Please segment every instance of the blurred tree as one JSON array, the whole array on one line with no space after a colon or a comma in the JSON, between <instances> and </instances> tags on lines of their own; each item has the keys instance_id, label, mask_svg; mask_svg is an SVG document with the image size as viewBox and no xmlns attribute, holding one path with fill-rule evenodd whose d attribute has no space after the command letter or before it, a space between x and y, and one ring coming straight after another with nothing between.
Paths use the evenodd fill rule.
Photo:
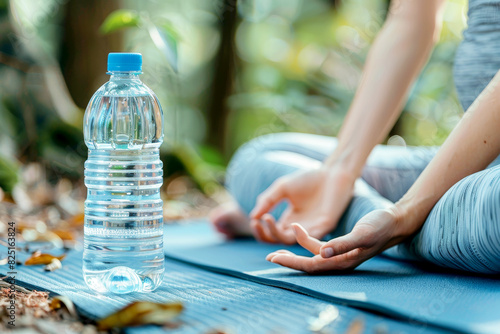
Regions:
<instances>
[{"instance_id":1,"label":"blurred tree","mask_svg":"<svg viewBox=\"0 0 500 334\"><path fill-rule=\"evenodd\" d=\"M85 108L92 95L107 79L105 72L107 60L107 54L114 51L118 52L123 50L123 32L118 32L114 34L103 35L99 33L99 28L106 17L112 12L120 7L120 2L116 0L108 0L104 1L96 0L69 0L65 5L64 10L63 31L60 60L61 67L70 92L76 104L81 108Z\"/></svg>"},{"instance_id":2,"label":"blurred tree","mask_svg":"<svg viewBox=\"0 0 500 334\"><path fill-rule=\"evenodd\" d=\"M212 145L217 149L224 154L226 152L227 120L230 111L227 102L228 97L233 93L234 80L235 74L235 33L237 25L237 0L223 0L220 16L221 24L221 42L218 53L215 58L215 76L213 82L213 89L211 101L207 113L207 135L208 143Z\"/></svg>"}]
</instances>

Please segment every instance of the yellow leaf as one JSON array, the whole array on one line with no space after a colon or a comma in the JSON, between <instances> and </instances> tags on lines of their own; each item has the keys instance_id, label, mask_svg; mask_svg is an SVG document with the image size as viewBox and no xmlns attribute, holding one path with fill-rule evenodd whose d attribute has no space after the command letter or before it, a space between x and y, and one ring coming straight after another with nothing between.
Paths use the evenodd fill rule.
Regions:
<instances>
[{"instance_id":1,"label":"yellow leaf","mask_svg":"<svg viewBox=\"0 0 500 334\"><path fill-rule=\"evenodd\" d=\"M25 261L25 265L39 265L41 264L46 265L51 263L53 259L55 259L62 260L65 256L65 254L64 254L60 256L54 256L49 254L43 253L35 252L30 258Z\"/></svg>"},{"instance_id":2,"label":"yellow leaf","mask_svg":"<svg viewBox=\"0 0 500 334\"><path fill-rule=\"evenodd\" d=\"M84 220L85 216L84 213L81 213L74 216L73 216L66 220L67 223L72 226L80 226L84 224Z\"/></svg>"},{"instance_id":3,"label":"yellow leaf","mask_svg":"<svg viewBox=\"0 0 500 334\"><path fill-rule=\"evenodd\" d=\"M62 265L59 259L55 258L50 262L50 263L45 266L44 270L47 271L51 271L51 272L56 270L62 268Z\"/></svg>"},{"instance_id":4,"label":"yellow leaf","mask_svg":"<svg viewBox=\"0 0 500 334\"><path fill-rule=\"evenodd\" d=\"M151 324L162 325L168 324L173 319L179 315L183 309L183 305L179 302L167 303L163 304L150 302L134 302L103 319L98 321L98 326L99 330L108 330L112 328L122 328L124 327Z\"/></svg>"},{"instance_id":5,"label":"yellow leaf","mask_svg":"<svg viewBox=\"0 0 500 334\"><path fill-rule=\"evenodd\" d=\"M58 236L63 240L75 240L74 235L71 231L59 230L53 230L52 232Z\"/></svg>"},{"instance_id":6,"label":"yellow leaf","mask_svg":"<svg viewBox=\"0 0 500 334\"><path fill-rule=\"evenodd\" d=\"M71 316L76 318L77 316L76 308L72 302L68 297L64 296L57 296L52 299L52 300L49 306L53 310L58 310L62 308L65 308Z\"/></svg>"}]
</instances>

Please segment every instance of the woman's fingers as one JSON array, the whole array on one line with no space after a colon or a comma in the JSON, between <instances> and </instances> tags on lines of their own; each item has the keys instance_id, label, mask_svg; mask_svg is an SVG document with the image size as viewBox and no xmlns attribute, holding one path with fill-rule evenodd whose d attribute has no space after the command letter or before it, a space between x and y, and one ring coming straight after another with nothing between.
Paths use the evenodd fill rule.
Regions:
<instances>
[{"instance_id":1,"label":"woman's fingers","mask_svg":"<svg viewBox=\"0 0 500 334\"><path fill-rule=\"evenodd\" d=\"M269 254L266 256L266 260L271 262L273 257L277 255L283 254L288 255L293 255L295 254L287 250L279 250L274 252L273 252Z\"/></svg>"},{"instance_id":2,"label":"woman's fingers","mask_svg":"<svg viewBox=\"0 0 500 334\"><path fill-rule=\"evenodd\" d=\"M336 238L324 243L310 236L309 233L297 224L292 224L296 234L297 241L305 248L318 255L311 257L298 256L289 252L275 252L269 255L267 259L270 261L287 267L312 273L353 269L363 262L376 255L385 249L394 245L403 240L405 236L395 234L394 230L396 223L395 217L385 210L378 210L370 213L361 219L355 226L351 232L343 236Z\"/></svg>"},{"instance_id":3,"label":"woman's fingers","mask_svg":"<svg viewBox=\"0 0 500 334\"><path fill-rule=\"evenodd\" d=\"M294 231L297 242L303 247L308 250L315 255L319 254L321 246L325 243L318 240L310 236L309 236L308 232L299 224L298 223L294 223L293 222L292 227Z\"/></svg>"},{"instance_id":4,"label":"woman's fingers","mask_svg":"<svg viewBox=\"0 0 500 334\"><path fill-rule=\"evenodd\" d=\"M262 219L265 223L269 232L275 239L284 244L289 244L287 245L295 244L296 242L294 234L290 230L290 232L282 228L278 229L277 225L276 227L276 222L274 218L271 214L263 214Z\"/></svg>"},{"instance_id":5,"label":"woman's fingers","mask_svg":"<svg viewBox=\"0 0 500 334\"><path fill-rule=\"evenodd\" d=\"M316 259L308 257L300 256L293 254L288 254L278 253L271 257L268 261L287 267L298 270L309 272L313 272L317 265Z\"/></svg>"},{"instance_id":6,"label":"woman's fingers","mask_svg":"<svg viewBox=\"0 0 500 334\"><path fill-rule=\"evenodd\" d=\"M341 264L336 261L329 260L325 259L318 255L311 257L300 256L293 254L276 254L270 261L279 265L298 270L304 271L310 273L316 273L334 270L342 270L346 269L345 264Z\"/></svg>"},{"instance_id":7,"label":"woman's fingers","mask_svg":"<svg viewBox=\"0 0 500 334\"><path fill-rule=\"evenodd\" d=\"M323 258L329 258L343 254L345 254L358 248L362 248L370 246L371 244L369 241L371 237L370 235L366 235L362 233L357 232L355 228L351 232L345 235L331 240L325 243L321 246L320 253Z\"/></svg>"},{"instance_id":8,"label":"woman's fingers","mask_svg":"<svg viewBox=\"0 0 500 334\"><path fill-rule=\"evenodd\" d=\"M285 253L283 252L275 252L268 255L268 261L290 268L303 271L310 273L317 273L331 271L337 271L351 269L356 267L371 256L366 250L356 249L349 252L332 258L326 259L318 255L311 257L298 256L290 252Z\"/></svg>"},{"instance_id":9,"label":"woman's fingers","mask_svg":"<svg viewBox=\"0 0 500 334\"><path fill-rule=\"evenodd\" d=\"M355 268L364 261L375 255L377 251L374 247L370 247L365 240L363 233L357 232L355 230L347 235L332 240L326 243L318 240L309 236L306 230L302 228L299 224L293 224L297 240L303 247L316 254L312 257L298 256L289 251L281 250L271 253L266 258L266 260L286 267L311 273L316 273L330 271L337 271L351 269ZM333 248L335 249L336 254L332 256L324 257L323 252L325 248ZM364 231L364 228L359 231Z\"/></svg>"},{"instance_id":10,"label":"woman's fingers","mask_svg":"<svg viewBox=\"0 0 500 334\"><path fill-rule=\"evenodd\" d=\"M268 230L259 219L252 219L250 225L251 228L254 236L258 241L269 243L279 243L279 240L278 240L272 236Z\"/></svg>"},{"instance_id":11,"label":"woman's fingers","mask_svg":"<svg viewBox=\"0 0 500 334\"><path fill-rule=\"evenodd\" d=\"M274 217L270 214L266 214L262 216L262 219L252 219L250 226L256 239L262 242L272 243L295 244L296 242L294 233L291 231L287 231L283 229L278 229Z\"/></svg>"},{"instance_id":12,"label":"woman's fingers","mask_svg":"<svg viewBox=\"0 0 500 334\"><path fill-rule=\"evenodd\" d=\"M262 216L261 221L263 221L264 222L268 232L272 237L280 242L284 242L283 241L280 234L277 230L274 217L270 214L267 213Z\"/></svg>"},{"instance_id":13,"label":"woman's fingers","mask_svg":"<svg viewBox=\"0 0 500 334\"><path fill-rule=\"evenodd\" d=\"M284 182L280 179L278 179L267 189L258 196L256 204L254 208L250 213L250 218L255 219L261 219L262 215L270 211L277 204L284 199L285 195L285 190Z\"/></svg>"}]
</instances>

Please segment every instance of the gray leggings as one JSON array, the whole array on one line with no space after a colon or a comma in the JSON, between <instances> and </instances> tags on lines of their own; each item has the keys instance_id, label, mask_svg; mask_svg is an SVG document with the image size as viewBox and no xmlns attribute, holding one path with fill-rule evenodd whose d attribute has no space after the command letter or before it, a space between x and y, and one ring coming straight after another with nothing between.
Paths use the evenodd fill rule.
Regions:
<instances>
[{"instance_id":1,"label":"gray leggings","mask_svg":"<svg viewBox=\"0 0 500 334\"><path fill-rule=\"evenodd\" d=\"M432 210L421 230L411 239L386 251L385 255L401 258L427 261L444 267L482 273L500 273L500 156L484 170L464 178L447 191ZM259 137L242 146L235 154L228 168L227 175L227 187L244 212L248 214L255 205L256 197L278 178L295 171L318 168L323 160L332 152L337 143L335 138L315 135L294 133L281 133ZM358 220L370 211L387 207L404 195L437 152L438 147L400 147L379 145L372 152L363 171L362 177L356 184L355 195L340 221L338 228L327 237L329 238L349 232ZM281 215L287 204L282 202L272 213L277 219Z\"/></svg>"}]
</instances>

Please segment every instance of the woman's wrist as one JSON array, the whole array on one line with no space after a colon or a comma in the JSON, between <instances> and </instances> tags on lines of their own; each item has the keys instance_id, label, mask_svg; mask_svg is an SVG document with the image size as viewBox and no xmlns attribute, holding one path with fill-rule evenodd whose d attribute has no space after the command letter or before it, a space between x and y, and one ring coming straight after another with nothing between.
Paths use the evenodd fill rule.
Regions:
<instances>
[{"instance_id":1,"label":"woman's wrist","mask_svg":"<svg viewBox=\"0 0 500 334\"><path fill-rule=\"evenodd\" d=\"M324 174L325 181L326 183L333 182L337 187L340 180L347 185L351 185L353 188L355 181L361 176L351 169L339 163L324 163L321 168L321 170Z\"/></svg>"},{"instance_id":2,"label":"woman's wrist","mask_svg":"<svg viewBox=\"0 0 500 334\"><path fill-rule=\"evenodd\" d=\"M405 236L408 236L416 232L424 223L432 206L428 206L429 200L427 199L419 199L407 193L404 197L390 207L391 212L395 215L398 227L398 234Z\"/></svg>"},{"instance_id":3,"label":"woman's wrist","mask_svg":"<svg viewBox=\"0 0 500 334\"><path fill-rule=\"evenodd\" d=\"M364 166L364 161L360 161L354 154L349 154L345 151L340 153L337 150L324 161L323 166L325 169L331 171L332 173L336 173L340 172L345 175L350 177L355 180L361 176L362 170Z\"/></svg>"}]
</instances>

